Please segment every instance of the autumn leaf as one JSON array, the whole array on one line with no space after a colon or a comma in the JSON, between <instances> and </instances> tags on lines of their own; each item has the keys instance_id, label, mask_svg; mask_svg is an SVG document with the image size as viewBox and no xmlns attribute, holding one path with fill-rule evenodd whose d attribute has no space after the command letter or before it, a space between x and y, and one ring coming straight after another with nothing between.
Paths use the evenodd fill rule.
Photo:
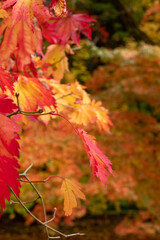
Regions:
<instances>
[{"instance_id":1,"label":"autumn leaf","mask_svg":"<svg viewBox=\"0 0 160 240\"><path fill-rule=\"evenodd\" d=\"M105 186L106 184L107 179L108 175L108 171L110 173L112 173L111 163L110 161L97 146L96 142L95 141L95 137L92 136L88 134L82 129L77 129L77 132L81 138L83 142L88 155L90 160L90 164L92 168L93 172L93 175L98 177Z\"/></svg>"},{"instance_id":2,"label":"autumn leaf","mask_svg":"<svg viewBox=\"0 0 160 240\"><path fill-rule=\"evenodd\" d=\"M70 121L74 123L86 126L90 123L95 123L97 124L100 131L103 129L105 132L109 133L110 131L110 127L113 126L113 125L108 115L108 110L103 107L101 102L99 101L96 102L94 99L88 104L84 104L83 101L81 104L77 104L77 112L76 110L71 112L70 117Z\"/></svg>"},{"instance_id":3,"label":"autumn leaf","mask_svg":"<svg viewBox=\"0 0 160 240\"><path fill-rule=\"evenodd\" d=\"M67 84L60 84L51 82L55 96L57 100L57 107L59 112L64 111L68 106L68 114L70 122L80 125L82 125L86 126L89 124L94 124L96 123L100 131L104 130L105 132L109 133L110 131L110 127L113 125L110 119L108 114L108 110L103 107L101 102L99 101L91 100L88 93L84 90L84 86L82 86L77 82L66 85ZM65 97L62 96L67 96Z\"/></svg>"},{"instance_id":4,"label":"autumn leaf","mask_svg":"<svg viewBox=\"0 0 160 240\"><path fill-rule=\"evenodd\" d=\"M23 19L13 26L11 26L12 22L11 16L4 20L1 26L0 27L0 32L2 35L4 31L4 36L3 41L0 47L0 62L2 67L6 68L13 67L10 62L14 63L13 59L11 62L11 55L14 53L15 58L17 59L17 63L19 63L15 66L18 67L18 70L23 70L24 65L27 65L31 63L31 55L35 55L36 51L37 53L42 55L42 36L40 28L38 26L34 26L34 30L32 33L32 31L27 25Z\"/></svg>"},{"instance_id":5,"label":"autumn leaf","mask_svg":"<svg viewBox=\"0 0 160 240\"><path fill-rule=\"evenodd\" d=\"M13 94L14 90L12 79L13 77L12 78L11 74L1 67L0 68L0 86L3 92L8 89L9 89L12 94Z\"/></svg>"},{"instance_id":6,"label":"autumn leaf","mask_svg":"<svg viewBox=\"0 0 160 240\"><path fill-rule=\"evenodd\" d=\"M64 207L65 215L68 216L72 214L72 209L76 207L77 207L77 202L76 197L80 198L81 199L85 200L85 195L80 191L81 187L77 184L70 180L66 178L67 179L63 180L61 188L61 191L64 196Z\"/></svg>"},{"instance_id":7,"label":"autumn leaf","mask_svg":"<svg viewBox=\"0 0 160 240\"><path fill-rule=\"evenodd\" d=\"M35 53L42 55L43 55L42 50L42 36L41 31L39 27L35 25L34 27L34 31L32 32L30 28L26 25L24 21L20 21L20 25L18 33L18 47L16 53L18 67L20 70L24 68L24 65L28 65L31 63L32 55L35 55Z\"/></svg>"},{"instance_id":8,"label":"autumn leaf","mask_svg":"<svg viewBox=\"0 0 160 240\"><path fill-rule=\"evenodd\" d=\"M0 96L0 113L6 114L7 113L12 113L14 110L18 108L13 102L11 98L10 100L6 95L2 94Z\"/></svg>"},{"instance_id":9,"label":"autumn leaf","mask_svg":"<svg viewBox=\"0 0 160 240\"><path fill-rule=\"evenodd\" d=\"M46 106L51 107L49 106L54 106L56 109L56 103L51 91L51 90L47 84L42 82L37 78L28 78L24 76L19 75L17 82L15 84L15 92L19 93L19 98L20 108L24 111L30 111L28 112L36 111L39 106L39 108L43 108Z\"/></svg>"},{"instance_id":10,"label":"autumn leaf","mask_svg":"<svg viewBox=\"0 0 160 240\"><path fill-rule=\"evenodd\" d=\"M68 60L65 53L65 50L61 48L61 45L55 44L54 45L50 45L47 49L47 51L44 57L43 61L47 63L49 63L53 66L48 66L48 75L53 75L55 80L61 81L60 80L63 78L64 74L65 71L69 71L68 66Z\"/></svg>"},{"instance_id":11,"label":"autumn leaf","mask_svg":"<svg viewBox=\"0 0 160 240\"><path fill-rule=\"evenodd\" d=\"M40 17L45 18L46 18L46 22L48 19L48 13L47 8L43 5L43 1L41 0L7 0L2 4L1 8L4 9L8 8L12 6L12 25L15 25L23 18L26 23L27 23L28 27L32 29L33 31L34 20L34 16L37 15Z\"/></svg>"},{"instance_id":12,"label":"autumn leaf","mask_svg":"<svg viewBox=\"0 0 160 240\"><path fill-rule=\"evenodd\" d=\"M55 15L57 17L61 17L66 16L67 12L66 7L66 1L64 0L52 0L51 4L50 5L50 10L54 9Z\"/></svg>"},{"instance_id":13,"label":"autumn leaf","mask_svg":"<svg viewBox=\"0 0 160 240\"><path fill-rule=\"evenodd\" d=\"M48 41L52 44L58 43L62 45L63 46L65 46L70 38L71 38L73 42L79 46L80 38L80 32L84 34L87 38L91 39L91 35L92 31L89 24L90 22L94 22L97 21L89 16L90 15L84 14L74 14L68 13L65 17L61 18L55 17L51 18L55 21L52 23L45 23L43 27L42 32L43 35L46 39Z\"/></svg>"},{"instance_id":14,"label":"autumn leaf","mask_svg":"<svg viewBox=\"0 0 160 240\"><path fill-rule=\"evenodd\" d=\"M19 126L12 120L5 116L1 114L0 115L0 190L0 214L2 214L3 210L5 207L5 197L8 201L10 198L10 192L8 188L8 187L12 188L16 195L18 196L20 191L19 192L20 185L19 180L18 182L19 174L16 168L20 168L16 158L17 157L19 156L19 145L17 141L19 138L18 132L21 130L20 126ZM0 103L1 105L1 101L0 99Z\"/></svg>"}]
</instances>

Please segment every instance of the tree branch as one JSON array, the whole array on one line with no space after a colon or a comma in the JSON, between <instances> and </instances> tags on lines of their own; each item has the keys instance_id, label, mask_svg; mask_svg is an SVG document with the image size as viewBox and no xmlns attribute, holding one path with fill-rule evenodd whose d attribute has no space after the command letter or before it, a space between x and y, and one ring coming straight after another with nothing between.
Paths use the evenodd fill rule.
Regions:
<instances>
[{"instance_id":1,"label":"tree branch","mask_svg":"<svg viewBox=\"0 0 160 240\"><path fill-rule=\"evenodd\" d=\"M29 178L27 175L29 170L32 168L33 164L31 164L24 172L19 175L27 180L24 182L28 182L31 185L33 189L36 193L37 194L37 198L33 201L32 202L37 201L39 199L41 200L42 208L43 208L44 218L44 222L43 222L32 213L24 204L31 203L31 202L22 202L20 198L16 195L12 188L9 187L10 190L17 200L17 202L13 201L10 202L13 203L18 203L26 210L28 214L34 218L35 220L46 228L46 231L48 239L52 239L61 238L59 237L62 236L67 238L69 237L82 235L86 235L83 233L77 233L69 234L67 235L49 226L48 227L48 222L49 223L55 219L57 209L55 208L54 207L53 217L49 220L47 220L47 215L45 206L42 195L40 193L33 183ZM48 230L50 230L58 234L61 235L59 236L50 236ZM45 180L48 180L51 176L49 177L43 181L39 181L41 182L45 182ZM53 175L52 176L61 178L63 178L55 175Z\"/></svg>"}]
</instances>

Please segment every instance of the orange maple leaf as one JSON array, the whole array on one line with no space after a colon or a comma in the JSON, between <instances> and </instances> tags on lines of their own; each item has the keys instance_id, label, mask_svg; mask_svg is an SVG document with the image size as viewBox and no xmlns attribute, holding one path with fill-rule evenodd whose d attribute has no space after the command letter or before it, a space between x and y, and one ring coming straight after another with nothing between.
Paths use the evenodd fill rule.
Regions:
<instances>
[{"instance_id":1,"label":"orange maple leaf","mask_svg":"<svg viewBox=\"0 0 160 240\"><path fill-rule=\"evenodd\" d=\"M36 78L28 78L24 76L19 75L17 82L15 84L15 92L18 93L19 93L19 98L20 108L24 111L33 112L31 111L36 111L38 107L43 108L46 106L51 107L49 106L54 106L56 109L56 105L54 97L53 98L51 90L49 87L46 83L44 85L40 80Z\"/></svg>"},{"instance_id":2,"label":"orange maple leaf","mask_svg":"<svg viewBox=\"0 0 160 240\"><path fill-rule=\"evenodd\" d=\"M34 16L36 16L36 15L43 18L46 18L47 21L50 16L49 12L47 9L43 4L43 1L41 0L7 0L2 4L1 8L4 9L11 7L13 5L14 5L12 8L12 23L13 25L17 24L22 18L27 23L28 27L32 29L33 31L34 20Z\"/></svg>"},{"instance_id":3,"label":"orange maple leaf","mask_svg":"<svg viewBox=\"0 0 160 240\"><path fill-rule=\"evenodd\" d=\"M17 60L17 64L18 70L23 70L24 65L30 64L31 62L31 55L35 55L35 53L42 54L42 37L40 28L38 26L34 26L34 32L30 29L24 21L23 19L16 24L16 25L12 26L12 20L10 15L7 19L5 19L0 27L0 35L1 33L2 35L5 30L3 41L0 47L0 60L1 66L5 68L6 66L9 70L9 68L12 67L13 61L11 61L11 54L15 53L14 54Z\"/></svg>"},{"instance_id":4,"label":"orange maple leaf","mask_svg":"<svg viewBox=\"0 0 160 240\"><path fill-rule=\"evenodd\" d=\"M84 194L83 193L80 189L81 189L80 185L66 178L67 179L63 180L61 188L61 191L64 196L64 207L65 215L68 216L72 214L72 209L76 207L77 207L77 202L76 197L77 197L84 200L86 199Z\"/></svg>"}]
</instances>

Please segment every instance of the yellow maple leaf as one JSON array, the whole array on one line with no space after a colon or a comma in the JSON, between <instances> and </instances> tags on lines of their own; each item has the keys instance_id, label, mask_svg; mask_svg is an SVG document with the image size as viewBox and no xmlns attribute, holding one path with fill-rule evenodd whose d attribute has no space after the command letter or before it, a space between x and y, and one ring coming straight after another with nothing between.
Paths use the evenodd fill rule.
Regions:
<instances>
[{"instance_id":1,"label":"yellow maple leaf","mask_svg":"<svg viewBox=\"0 0 160 240\"><path fill-rule=\"evenodd\" d=\"M69 114L70 120L73 124L74 123L81 125L82 123L85 127L86 126L91 122L91 120L93 113L92 109L90 105L84 105L78 104L77 109L77 110L72 111L70 115Z\"/></svg>"},{"instance_id":2,"label":"yellow maple leaf","mask_svg":"<svg viewBox=\"0 0 160 240\"><path fill-rule=\"evenodd\" d=\"M108 114L108 110L103 107L101 102L99 101L91 100L89 94L85 91L83 86L82 86L77 82L69 84L62 84L58 83L53 80L50 80L46 83L52 87L53 94L56 100L57 105L57 109L59 113L63 112L63 114L61 115L67 116L70 121L70 122L74 123L78 125L82 125L86 126L91 123L95 124L96 123L97 124L100 131L103 130L108 133L109 133L110 127L111 126L113 125L110 119ZM45 119L46 124L52 116L46 116ZM47 80L44 79L45 83Z\"/></svg>"},{"instance_id":3,"label":"yellow maple leaf","mask_svg":"<svg viewBox=\"0 0 160 240\"><path fill-rule=\"evenodd\" d=\"M77 207L77 202L76 197L77 197L84 200L86 199L85 196L81 190L80 191L81 187L80 188L79 184L75 183L72 181L68 179L63 180L61 190L61 191L64 196L64 207L65 215L68 216L72 214L72 209L76 207Z\"/></svg>"},{"instance_id":4,"label":"yellow maple leaf","mask_svg":"<svg viewBox=\"0 0 160 240\"><path fill-rule=\"evenodd\" d=\"M77 106L69 115L70 121L73 123L80 124L78 125L84 124L82 125L86 126L90 123L95 123L97 124L100 131L103 129L105 132L109 133L110 127L111 126L113 125L108 115L108 110L103 107L101 102L93 100L89 102L91 103L85 104L77 104Z\"/></svg>"},{"instance_id":5,"label":"yellow maple leaf","mask_svg":"<svg viewBox=\"0 0 160 240\"><path fill-rule=\"evenodd\" d=\"M65 53L65 49L62 49L61 45L55 44L53 44L49 46L43 60L45 63L49 63L53 65L51 66L49 66L48 69L48 75L53 75L54 79L59 81L63 78L64 74L65 71L69 71L68 66L68 60Z\"/></svg>"}]
</instances>

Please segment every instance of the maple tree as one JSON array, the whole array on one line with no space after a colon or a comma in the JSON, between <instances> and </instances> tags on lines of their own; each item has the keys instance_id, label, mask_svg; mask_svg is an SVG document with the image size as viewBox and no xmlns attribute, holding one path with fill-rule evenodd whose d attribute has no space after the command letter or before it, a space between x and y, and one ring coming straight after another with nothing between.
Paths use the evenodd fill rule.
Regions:
<instances>
[{"instance_id":1,"label":"maple tree","mask_svg":"<svg viewBox=\"0 0 160 240\"><path fill-rule=\"evenodd\" d=\"M89 157L94 176L98 177L105 186L106 184L108 173L112 173L111 163L98 147L93 136L89 135L81 128L91 124L97 124L99 129L108 132L112 123L109 118L107 109L104 108L101 103L91 99L89 95L77 81L70 84L61 84L65 71L70 71L66 54L74 54L73 43L80 47L80 32L91 40L91 32L90 23L96 21L87 14L72 14L66 10L66 4L65 0L52 0L49 10L44 4L42 0L7 0L0 3L0 16L2 20L0 27L0 34L2 38L0 45L0 174L0 203L1 215L5 206L5 198L10 201L10 190L29 214L32 214L20 199L20 192L21 182L28 182L36 192L41 200L44 210L44 205L43 200L34 184L27 175L31 166L22 173L19 173L20 167L18 160L20 152L19 144L23 128L23 124L28 125L30 121L42 122L46 125L57 118L62 118L72 127L74 131L82 140ZM70 215L72 211L77 205L76 198L86 199L78 184L65 177L51 174L43 182L49 181L50 178L58 178L62 181L61 192L64 197L64 209L65 215ZM48 222L44 213L44 223L35 217L35 219L49 229ZM43 44L44 38L48 41L48 45L47 49L43 50ZM55 230L54 231L64 236L67 236Z\"/></svg>"}]
</instances>

